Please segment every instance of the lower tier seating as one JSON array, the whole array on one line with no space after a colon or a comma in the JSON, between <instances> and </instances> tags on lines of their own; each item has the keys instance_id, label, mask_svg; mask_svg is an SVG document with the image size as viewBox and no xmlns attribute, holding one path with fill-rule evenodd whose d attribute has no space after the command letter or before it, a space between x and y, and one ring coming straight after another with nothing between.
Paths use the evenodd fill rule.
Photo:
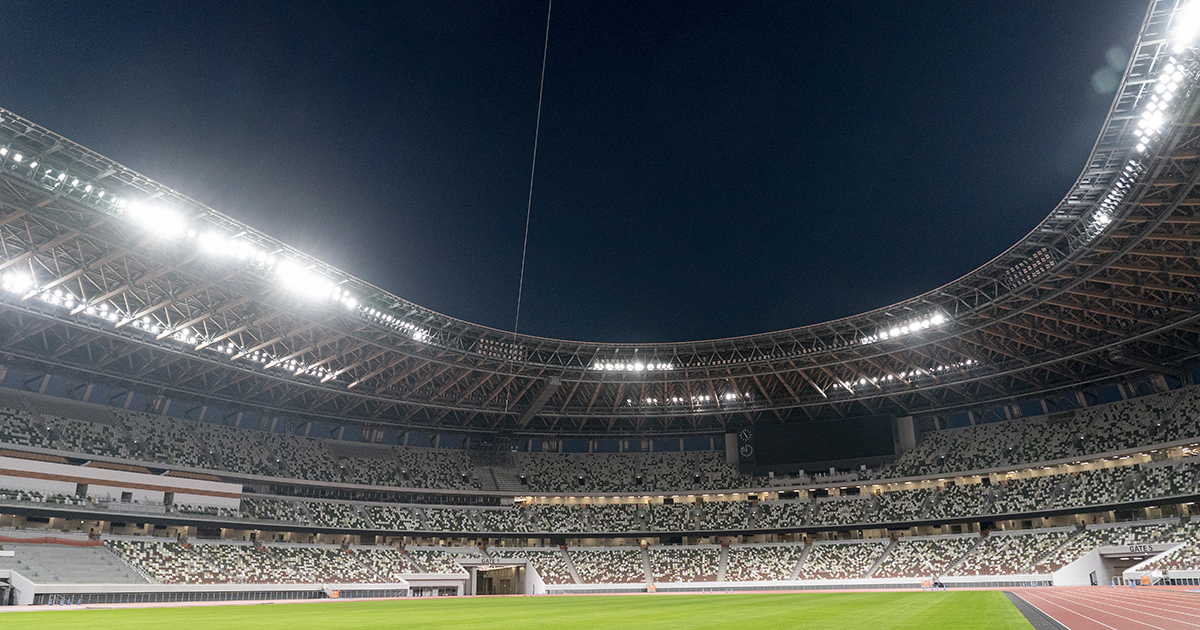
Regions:
<instances>
[{"instance_id":1,"label":"lower tier seating","mask_svg":"<svg viewBox=\"0 0 1200 630\"><path fill-rule=\"evenodd\" d=\"M979 540L976 536L969 537L913 539L900 538L872 576L877 578L918 577L935 576L940 575L958 560L964 557Z\"/></svg>"},{"instance_id":2,"label":"lower tier seating","mask_svg":"<svg viewBox=\"0 0 1200 630\"><path fill-rule=\"evenodd\" d=\"M570 556L583 582L587 584L644 584L647 580L640 548L604 548L602 549L570 549Z\"/></svg>"},{"instance_id":3,"label":"lower tier seating","mask_svg":"<svg viewBox=\"0 0 1200 630\"><path fill-rule=\"evenodd\" d=\"M789 580L802 551L802 545L788 545L759 545L731 546L728 551L725 580L733 582L750 581Z\"/></svg>"},{"instance_id":4,"label":"lower tier seating","mask_svg":"<svg viewBox=\"0 0 1200 630\"><path fill-rule=\"evenodd\" d=\"M878 560L887 548L888 541L874 540L865 542L848 542L814 543L799 572L799 579L846 579L866 577L866 573Z\"/></svg>"},{"instance_id":5,"label":"lower tier seating","mask_svg":"<svg viewBox=\"0 0 1200 630\"><path fill-rule=\"evenodd\" d=\"M656 582L684 582L715 581L718 573L719 549L715 548L680 547L650 548L649 553L652 572Z\"/></svg>"}]
</instances>

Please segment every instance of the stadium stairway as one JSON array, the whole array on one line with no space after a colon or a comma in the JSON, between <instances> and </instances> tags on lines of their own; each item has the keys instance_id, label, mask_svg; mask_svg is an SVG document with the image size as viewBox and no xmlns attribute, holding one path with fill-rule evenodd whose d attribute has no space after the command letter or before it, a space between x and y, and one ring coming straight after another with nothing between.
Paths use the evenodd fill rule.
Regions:
<instances>
[{"instance_id":1,"label":"stadium stairway","mask_svg":"<svg viewBox=\"0 0 1200 630\"><path fill-rule=\"evenodd\" d=\"M516 468L491 467L494 482L499 491L522 493L528 491L527 487L521 485L519 478L519 474Z\"/></svg>"},{"instance_id":2,"label":"stadium stairway","mask_svg":"<svg viewBox=\"0 0 1200 630\"><path fill-rule=\"evenodd\" d=\"M561 549L561 547L559 552L563 558L564 562L570 573L575 584L583 584L584 582L577 570L570 555L566 549Z\"/></svg>"},{"instance_id":3,"label":"stadium stairway","mask_svg":"<svg viewBox=\"0 0 1200 630\"><path fill-rule=\"evenodd\" d=\"M862 577L869 578L873 576L874 574L884 562L891 554L898 544L898 540L894 539L893 538L883 552L865 573Z\"/></svg>"},{"instance_id":4,"label":"stadium stairway","mask_svg":"<svg viewBox=\"0 0 1200 630\"><path fill-rule=\"evenodd\" d=\"M727 573L729 554L729 548L723 545L720 549L719 553L717 577L717 581L721 582L725 582Z\"/></svg>"},{"instance_id":5,"label":"stadium stairway","mask_svg":"<svg viewBox=\"0 0 1200 630\"><path fill-rule=\"evenodd\" d=\"M405 557L410 564L418 570L423 573L428 573L431 571L421 563L411 554L405 553Z\"/></svg>"},{"instance_id":6,"label":"stadium stairway","mask_svg":"<svg viewBox=\"0 0 1200 630\"><path fill-rule=\"evenodd\" d=\"M492 467L488 466L481 470L478 468L474 469L473 478L480 483L480 490L487 491L496 491L499 489L494 471Z\"/></svg>"},{"instance_id":7,"label":"stadium stairway","mask_svg":"<svg viewBox=\"0 0 1200 630\"><path fill-rule=\"evenodd\" d=\"M956 560L941 571L940 576L954 575L954 571L965 562L968 558L974 554L977 550L985 541L985 537L980 534L976 539L972 546Z\"/></svg>"},{"instance_id":8,"label":"stadium stairway","mask_svg":"<svg viewBox=\"0 0 1200 630\"><path fill-rule=\"evenodd\" d=\"M411 511L416 518L419 524L421 529L429 529L430 527L428 519L425 510L418 508L412 508Z\"/></svg>"},{"instance_id":9,"label":"stadium stairway","mask_svg":"<svg viewBox=\"0 0 1200 630\"><path fill-rule=\"evenodd\" d=\"M649 585L654 583L653 572L649 553L646 548L640 548L640 553L642 561L645 583Z\"/></svg>"},{"instance_id":10,"label":"stadium stairway","mask_svg":"<svg viewBox=\"0 0 1200 630\"><path fill-rule=\"evenodd\" d=\"M374 522L365 506L358 505L354 507L354 513L362 519L367 524L370 529L380 529L375 522Z\"/></svg>"},{"instance_id":11,"label":"stadium stairway","mask_svg":"<svg viewBox=\"0 0 1200 630\"><path fill-rule=\"evenodd\" d=\"M150 581L130 567L126 563L103 547L77 547L64 545L42 544L5 543L4 548L16 552L13 557L0 557L0 569L13 570L32 582L41 584L52 583L80 584L85 583L146 583Z\"/></svg>"},{"instance_id":12,"label":"stadium stairway","mask_svg":"<svg viewBox=\"0 0 1200 630\"><path fill-rule=\"evenodd\" d=\"M789 578L791 580L799 580L800 573L804 564L811 553L813 546L810 542L810 544L804 544L801 552L798 556L795 564L791 570Z\"/></svg>"},{"instance_id":13,"label":"stadium stairway","mask_svg":"<svg viewBox=\"0 0 1200 630\"><path fill-rule=\"evenodd\" d=\"M1057 545L1045 551L1037 556L1033 559L1032 565L1035 566L1054 556L1060 549L1069 544L1076 538L1084 533L1084 529L1077 529L1073 532Z\"/></svg>"},{"instance_id":14,"label":"stadium stairway","mask_svg":"<svg viewBox=\"0 0 1200 630\"><path fill-rule=\"evenodd\" d=\"M940 498L940 490L935 489L923 502L919 514L919 518L924 519L928 518L933 508Z\"/></svg>"}]
</instances>

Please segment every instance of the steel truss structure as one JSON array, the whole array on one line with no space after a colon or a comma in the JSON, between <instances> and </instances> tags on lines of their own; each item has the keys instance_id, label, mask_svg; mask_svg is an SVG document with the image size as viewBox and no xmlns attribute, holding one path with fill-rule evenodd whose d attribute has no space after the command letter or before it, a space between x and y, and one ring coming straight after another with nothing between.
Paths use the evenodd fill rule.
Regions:
<instances>
[{"instance_id":1,"label":"steel truss structure","mask_svg":"<svg viewBox=\"0 0 1200 630\"><path fill-rule=\"evenodd\" d=\"M1200 190L1200 94L1195 51L1171 40L1184 3L1160 0L1152 2L1107 119L1082 174L1060 204L1024 239L980 268L941 288L888 307L841 320L754 336L683 343L636 345L589 343L515 335L443 316L376 288L7 111L0 110L0 318L0 360L95 382L113 381L177 399L259 409L278 416L404 428L540 434L676 434L723 431L735 425L881 413L905 416L974 408L1061 392L1142 372L1178 373L1200 354ZM284 266L317 279L325 296L306 295L287 282ZM132 203L158 208L138 215Z\"/></svg>"}]
</instances>

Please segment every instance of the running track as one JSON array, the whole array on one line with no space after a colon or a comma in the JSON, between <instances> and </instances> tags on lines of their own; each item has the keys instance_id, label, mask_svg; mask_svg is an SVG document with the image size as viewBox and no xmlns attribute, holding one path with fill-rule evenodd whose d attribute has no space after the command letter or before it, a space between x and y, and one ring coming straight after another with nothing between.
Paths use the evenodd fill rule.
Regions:
<instances>
[{"instance_id":1,"label":"running track","mask_svg":"<svg viewBox=\"0 0 1200 630\"><path fill-rule=\"evenodd\" d=\"M1200 594L1166 588L1144 587L1137 588L1121 587L1051 587L1043 589L1020 589L1013 592L1071 630L1200 630Z\"/></svg>"}]
</instances>

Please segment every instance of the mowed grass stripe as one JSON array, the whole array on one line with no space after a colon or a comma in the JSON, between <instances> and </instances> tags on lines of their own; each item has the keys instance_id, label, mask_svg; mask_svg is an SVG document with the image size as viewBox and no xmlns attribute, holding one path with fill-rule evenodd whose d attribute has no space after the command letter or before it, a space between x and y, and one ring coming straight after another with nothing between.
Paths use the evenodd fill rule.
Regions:
<instances>
[{"instance_id":1,"label":"mowed grass stripe","mask_svg":"<svg viewBox=\"0 0 1200 630\"><path fill-rule=\"evenodd\" d=\"M703 629L800 630L811 629L866 630L1033 630L1031 626L1000 591L966 591L960 592L741 594L624 596L566 596L486 598L438 598L405 600L104 610L70 610L0 614L0 628L127 630L242 630L370 629L383 628L599 630L605 628L672 629Z\"/></svg>"}]
</instances>

